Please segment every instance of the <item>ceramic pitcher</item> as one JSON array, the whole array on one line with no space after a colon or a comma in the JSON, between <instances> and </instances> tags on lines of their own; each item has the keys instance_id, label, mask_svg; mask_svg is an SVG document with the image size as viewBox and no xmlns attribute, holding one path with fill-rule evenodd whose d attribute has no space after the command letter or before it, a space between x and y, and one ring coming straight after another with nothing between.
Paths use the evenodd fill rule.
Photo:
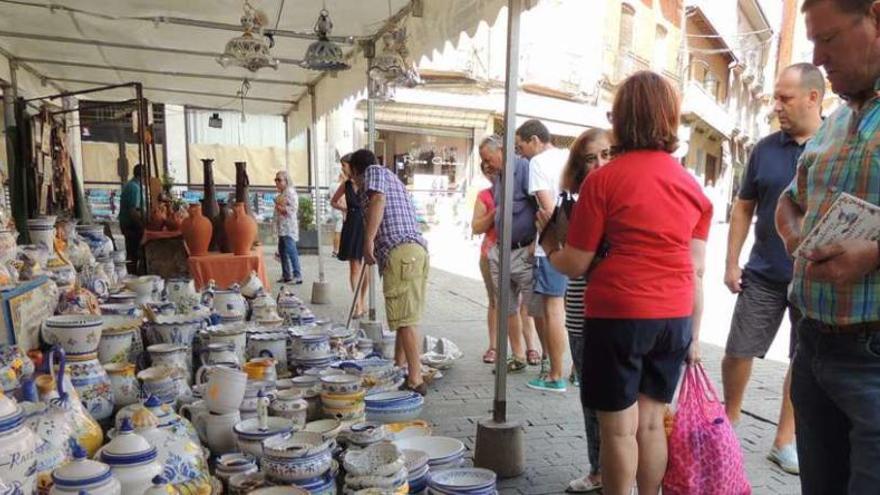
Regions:
<instances>
[{"instance_id":1,"label":"ceramic pitcher","mask_svg":"<svg viewBox=\"0 0 880 495\"><path fill-rule=\"evenodd\" d=\"M139 392L140 388L135 375L135 365L127 362L120 362L118 363L109 363L104 365L105 370L109 376L114 396L115 402L117 407L121 407L138 402Z\"/></svg>"}]
</instances>

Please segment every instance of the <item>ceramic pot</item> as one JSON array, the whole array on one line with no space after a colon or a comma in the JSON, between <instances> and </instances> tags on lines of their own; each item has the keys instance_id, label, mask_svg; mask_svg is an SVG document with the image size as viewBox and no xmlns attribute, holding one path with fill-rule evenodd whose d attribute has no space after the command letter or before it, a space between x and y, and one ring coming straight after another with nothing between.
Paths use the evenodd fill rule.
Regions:
<instances>
[{"instance_id":1,"label":"ceramic pot","mask_svg":"<svg viewBox=\"0 0 880 495\"><path fill-rule=\"evenodd\" d=\"M247 298L254 298L263 292L264 288L261 280L255 271L251 271L249 275L240 283L240 291L243 296Z\"/></svg>"},{"instance_id":2,"label":"ceramic pot","mask_svg":"<svg viewBox=\"0 0 880 495\"><path fill-rule=\"evenodd\" d=\"M183 231L184 240L191 256L201 256L207 254L213 232L213 226L210 220L202 214L202 206L199 204L192 204L189 208L189 217L186 221Z\"/></svg>"},{"instance_id":3,"label":"ceramic pot","mask_svg":"<svg viewBox=\"0 0 880 495\"><path fill-rule=\"evenodd\" d=\"M252 319L257 321L274 319L278 318L277 305L272 297L268 294L261 292L251 301Z\"/></svg>"},{"instance_id":4,"label":"ceramic pot","mask_svg":"<svg viewBox=\"0 0 880 495\"><path fill-rule=\"evenodd\" d=\"M225 368L217 368L212 372L208 381L204 399L211 412L219 414L227 414L238 411L244 397L247 380L247 375L241 371Z\"/></svg>"},{"instance_id":5,"label":"ceramic pot","mask_svg":"<svg viewBox=\"0 0 880 495\"><path fill-rule=\"evenodd\" d=\"M236 202L231 216L226 219L225 225L227 236L229 237L232 251L235 255L245 255L250 254L253 244L256 239L257 229L257 225L255 220L252 216L248 215L245 209L245 203L240 202Z\"/></svg>"},{"instance_id":6,"label":"ceramic pot","mask_svg":"<svg viewBox=\"0 0 880 495\"><path fill-rule=\"evenodd\" d=\"M25 411L26 425L37 435L36 457L37 493L47 493L52 484L51 474L54 469L68 462L71 458L69 438L75 436L74 426L68 415L71 409L69 399L54 398L46 402L23 402L22 406Z\"/></svg>"},{"instance_id":7,"label":"ceramic pot","mask_svg":"<svg viewBox=\"0 0 880 495\"><path fill-rule=\"evenodd\" d=\"M150 444L145 438L135 433L131 421L126 419L115 437L99 452L98 459L110 467L113 474L120 483L124 494L133 494L142 493L152 486L152 479L162 473L162 467L157 461L158 449Z\"/></svg>"},{"instance_id":8,"label":"ceramic pot","mask_svg":"<svg viewBox=\"0 0 880 495\"><path fill-rule=\"evenodd\" d=\"M125 280L124 284L127 289L134 292L136 296L134 301L138 305L144 305L152 301L153 287L154 282L151 276L141 276L140 277L132 278Z\"/></svg>"},{"instance_id":9,"label":"ceramic pot","mask_svg":"<svg viewBox=\"0 0 880 495\"><path fill-rule=\"evenodd\" d=\"M272 358L257 358L246 363L242 366L242 370L248 374L248 379L254 381L262 381L274 385L277 379L276 366L276 361Z\"/></svg>"},{"instance_id":10,"label":"ceramic pot","mask_svg":"<svg viewBox=\"0 0 880 495\"><path fill-rule=\"evenodd\" d=\"M182 300L191 298L198 295L196 291L193 279L189 278L172 278L167 281L165 289L166 288L168 300L176 304Z\"/></svg>"},{"instance_id":11,"label":"ceramic pot","mask_svg":"<svg viewBox=\"0 0 880 495\"><path fill-rule=\"evenodd\" d=\"M48 317L43 323L42 328L43 340L50 345L58 344L64 350L68 357L81 356L95 354L100 340L103 323L102 317L91 315L62 315Z\"/></svg>"},{"instance_id":12,"label":"ceramic pot","mask_svg":"<svg viewBox=\"0 0 880 495\"><path fill-rule=\"evenodd\" d=\"M49 268L49 270L51 277L59 288L67 288L73 286L77 280L77 272L73 265L65 263ZM4 266L1 263L0 266Z\"/></svg>"},{"instance_id":13,"label":"ceramic pot","mask_svg":"<svg viewBox=\"0 0 880 495\"><path fill-rule=\"evenodd\" d=\"M214 218L218 212L218 206L216 198L215 188L213 174L213 165L214 159L208 158L201 159L203 166L204 194L202 201L202 208L204 216L210 219Z\"/></svg>"},{"instance_id":14,"label":"ceramic pot","mask_svg":"<svg viewBox=\"0 0 880 495\"><path fill-rule=\"evenodd\" d=\"M174 380L174 368L163 366L154 366L141 371L137 373L137 378L141 381L144 394L153 396L165 404L175 404L177 395L177 385Z\"/></svg>"},{"instance_id":15,"label":"ceramic pot","mask_svg":"<svg viewBox=\"0 0 880 495\"><path fill-rule=\"evenodd\" d=\"M23 493L29 494L33 492L35 486L37 461L36 450L38 438L30 428L24 424L24 411L14 400L0 393L0 478L7 483L20 485Z\"/></svg>"},{"instance_id":16,"label":"ceramic pot","mask_svg":"<svg viewBox=\"0 0 880 495\"><path fill-rule=\"evenodd\" d=\"M226 231L226 221L232 214L230 207L226 202L220 201L218 204L217 214L212 220L212 233L211 250L226 253L232 252L229 237Z\"/></svg>"},{"instance_id":17,"label":"ceramic pot","mask_svg":"<svg viewBox=\"0 0 880 495\"><path fill-rule=\"evenodd\" d=\"M294 337L292 345L292 352L295 357L301 360L318 359L331 355L330 340L328 335L320 334L308 334Z\"/></svg>"},{"instance_id":18,"label":"ceramic pot","mask_svg":"<svg viewBox=\"0 0 880 495\"><path fill-rule=\"evenodd\" d=\"M261 462L262 469L271 480L277 483L290 484L301 481L320 477L330 469L332 462L332 456L330 448L330 442L325 440L320 434L308 432L300 432L292 434L281 435L268 439L263 443L263 458Z\"/></svg>"},{"instance_id":19,"label":"ceramic pot","mask_svg":"<svg viewBox=\"0 0 880 495\"><path fill-rule=\"evenodd\" d=\"M61 315L97 315L101 314L99 301L96 295L87 288L73 286L61 292L55 312Z\"/></svg>"},{"instance_id":20,"label":"ceramic pot","mask_svg":"<svg viewBox=\"0 0 880 495\"><path fill-rule=\"evenodd\" d=\"M231 365L227 363L223 363L221 364L201 366L197 371L194 378L194 383L196 387L208 383L214 371L221 368L228 369L239 370L239 367Z\"/></svg>"},{"instance_id":21,"label":"ceramic pot","mask_svg":"<svg viewBox=\"0 0 880 495\"><path fill-rule=\"evenodd\" d=\"M236 367L241 366L236 352L235 343L227 341L225 342L210 342L200 350L200 359L203 365L223 365L229 367Z\"/></svg>"},{"instance_id":22,"label":"ceramic pot","mask_svg":"<svg viewBox=\"0 0 880 495\"><path fill-rule=\"evenodd\" d=\"M131 348L135 333L140 331L140 327L141 323L140 319L126 316L114 315L107 315L102 317L104 321L101 338L98 348L98 359L102 364L128 362L131 355Z\"/></svg>"},{"instance_id":23,"label":"ceramic pot","mask_svg":"<svg viewBox=\"0 0 880 495\"><path fill-rule=\"evenodd\" d=\"M30 238L31 244L44 247L48 251L50 258L56 254L55 247L55 227L56 217L54 216L43 216L27 220L28 232Z\"/></svg>"},{"instance_id":24,"label":"ceramic pot","mask_svg":"<svg viewBox=\"0 0 880 495\"><path fill-rule=\"evenodd\" d=\"M121 407L137 403L139 395L140 388L135 375L135 365L127 362L119 362L117 363L109 363L104 365L105 371L109 376L116 406Z\"/></svg>"},{"instance_id":25,"label":"ceramic pot","mask_svg":"<svg viewBox=\"0 0 880 495\"><path fill-rule=\"evenodd\" d=\"M250 454L259 460L263 455L262 442L277 435L284 435L292 432L293 428L292 422L285 418L268 416L268 406L269 398L261 397L258 402L258 408L257 417L244 420L235 425L234 430L238 448L244 453Z\"/></svg>"},{"instance_id":26,"label":"ceramic pot","mask_svg":"<svg viewBox=\"0 0 880 495\"><path fill-rule=\"evenodd\" d=\"M247 314L247 302L241 294L237 285L234 285L227 290L214 290L212 307L215 312L221 315L231 315L243 317Z\"/></svg>"},{"instance_id":27,"label":"ceramic pot","mask_svg":"<svg viewBox=\"0 0 880 495\"><path fill-rule=\"evenodd\" d=\"M207 444L213 454L218 455L237 451L237 449L233 427L241 421L239 412L237 410L233 412L225 414L218 414L210 412L202 413L198 415L194 418L194 423L201 437L205 438Z\"/></svg>"},{"instance_id":28,"label":"ceramic pot","mask_svg":"<svg viewBox=\"0 0 880 495\"><path fill-rule=\"evenodd\" d=\"M116 275L115 266L112 257L108 256L98 260L96 260L101 268L102 275L106 278L109 287L113 288L117 287L118 283Z\"/></svg>"},{"instance_id":29,"label":"ceramic pot","mask_svg":"<svg viewBox=\"0 0 880 495\"><path fill-rule=\"evenodd\" d=\"M157 461L163 468L163 475L172 486L179 487L185 485L191 489L188 493L206 493L198 490L192 490L191 484L203 484L209 475L208 467L205 459L206 455L199 443L188 436L177 434L170 430L152 426L141 427L134 430L157 449ZM180 493L175 490L165 493Z\"/></svg>"},{"instance_id":30,"label":"ceramic pot","mask_svg":"<svg viewBox=\"0 0 880 495\"><path fill-rule=\"evenodd\" d=\"M275 359L276 376L289 377L287 357L287 334L284 332L271 332L269 333L259 333L249 336L248 343L248 355L252 358L266 357Z\"/></svg>"},{"instance_id":31,"label":"ceramic pot","mask_svg":"<svg viewBox=\"0 0 880 495\"><path fill-rule=\"evenodd\" d=\"M124 283L124 280L128 278L129 274L127 270L127 262L123 261L114 261L114 269L116 273L117 282L120 284Z\"/></svg>"},{"instance_id":32,"label":"ceramic pot","mask_svg":"<svg viewBox=\"0 0 880 495\"><path fill-rule=\"evenodd\" d=\"M232 476L240 474L249 474L258 472L258 468L253 458L244 454L233 453L220 456L217 460L215 466L215 476L225 485L228 494L229 486L229 480Z\"/></svg>"},{"instance_id":33,"label":"ceramic pot","mask_svg":"<svg viewBox=\"0 0 880 495\"><path fill-rule=\"evenodd\" d=\"M142 429L153 427L166 431L173 435L185 437L195 442L199 442L199 436L196 429L190 421L175 413L173 408L154 395L150 395L142 403L132 404L121 409L117 414L115 420L116 429L121 428L123 419L130 418L137 432L143 434Z\"/></svg>"},{"instance_id":34,"label":"ceramic pot","mask_svg":"<svg viewBox=\"0 0 880 495\"><path fill-rule=\"evenodd\" d=\"M163 343L148 346L147 349L153 366L163 366L180 369L187 375L191 375L192 371L189 348L181 344L171 344Z\"/></svg>"},{"instance_id":35,"label":"ceramic pot","mask_svg":"<svg viewBox=\"0 0 880 495\"><path fill-rule=\"evenodd\" d=\"M122 495L121 485L106 464L88 459L86 450L74 442L72 462L54 470L52 476L54 483L49 495L78 495L85 493L92 495Z\"/></svg>"},{"instance_id":36,"label":"ceramic pot","mask_svg":"<svg viewBox=\"0 0 880 495\"><path fill-rule=\"evenodd\" d=\"M197 313L191 313L182 315L158 316L155 321L149 322L145 325L144 332L145 339L148 344L158 344L162 343L179 344L187 346L191 346L197 332L204 325L204 315Z\"/></svg>"},{"instance_id":37,"label":"ceramic pot","mask_svg":"<svg viewBox=\"0 0 880 495\"><path fill-rule=\"evenodd\" d=\"M115 403L111 384L108 376L97 358L97 351L90 354L76 355L68 355L68 370L71 382L77 392L84 407L94 419L100 421L109 417L113 414Z\"/></svg>"},{"instance_id":38,"label":"ceramic pot","mask_svg":"<svg viewBox=\"0 0 880 495\"><path fill-rule=\"evenodd\" d=\"M76 233L84 240L89 247L94 258L96 259L111 255L113 251L113 241L104 234L104 227L101 225L76 225Z\"/></svg>"},{"instance_id":39,"label":"ceramic pot","mask_svg":"<svg viewBox=\"0 0 880 495\"><path fill-rule=\"evenodd\" d=\"M308 404L303 398L302 393L297 390L289 389L276 392L275 398L270 405L270 411L273 416L283 417L291 420L296 430L301 430L305 426L307 419Z\"/></svg>"}]
</instances>

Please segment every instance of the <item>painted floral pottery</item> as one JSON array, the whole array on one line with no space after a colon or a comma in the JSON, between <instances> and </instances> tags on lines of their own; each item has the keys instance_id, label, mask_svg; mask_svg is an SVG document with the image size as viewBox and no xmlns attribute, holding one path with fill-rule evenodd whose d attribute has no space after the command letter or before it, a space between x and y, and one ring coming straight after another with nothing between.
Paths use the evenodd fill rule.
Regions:
<instances>
[{"instance_id":1,"label":"painted floral pottery","mask_svg":"<svg viewBox=\"0 0 880 495\"><path fill-rule=\"evenodd\" d=\"M245 203L241 202L236 202L233 208L232 214L226 219L224 227L230 243L232 251L235 255L245 255L249 254L256 238L257 232L257 225L255 219L245 211Z\"/></svg>"},{"instance_id":2,"label":"painted floral pottery","mask_svg":"<svg viewBox=\"0 0 880 495\"><path fill-rule=\"evenodd\" d=\"M347 443L362 447L380 442L384 440L388 437L388 429L382 423L367 422L353 424L346 430L340 434L340 438L345 440Z\"/></svg>"},{"instance_id":3,"label":"painted floral pottery","mask_svg":"<svg viewBox=\"0 0 880 495\"><path fill-rule=\"evenodd\" d=\"M245 279L240 282L240 291L243 296L247 298L254 298L263 292L264 288L261 280L255 271L251 271L249 275Z\"/></svg>"},{"instance_id":4,"label":"painted floral pottery","mask_svg":"<svg viewBox=\"0 0 880 495\"><path fill-rule=\"evenodd\" d=\"M137 293L133 291L129 290L122 290L122 291L112 294L107 298L107 303L114 304L131 304L135 305L137 297ZM137 305L134 307L138 307Z\"/></svg>"},{"instance_id":5,"label":"painted floral pottery","mask_svg":"<svg viewBox=\"0 0 880 495\"><path fill-rule=\"evenodd\" d=\"M184 436L195 442L199 442L199 435L191 422L177 414L171 406L161 401L158 397L150 395L141 403L132 404L121 409L117 414L115 420L116 430L121 427L122 421L126 418L130 418L136 431L141 434L141 428L152 426L175 435Z\"/></svg>"},{"instance_id":6,"label":"painted floral pottery","mask_svg":"<svg viewBox=\"0 0 880 495\"><path fill-rule=\"evenodd\" d=\"M199 350L201 362L205 365L225 365L229 367L235 367L241 364L237 353L235 343L228 341L219 341L215 342L210 342Z\"/></svg>"},{"instance_id":7,"label":"painted floral pottery","mask_svg":"<svg viewBox=\"0 0 880 495\"><path fill-rule=\"evenodd\" d=\"M53 281L61 288L68 288L74 285L77 281L77 272L73 265L66 263L61 263L49 268L50 275ZM4 266L1 263L0 266Z\"/></svg>"},{"instance_id":8,"label":"painted floral pottery","mask_svg":"<svg viewBox=\"0 0 880 495\"><path fill-rule=\"evenodd\" d=\"M155 321L148 321L144 328L144 333L145 339L148 344L159 344L164 343L191 346L197 332L204 324L204 316L199 313L190 313L185 315L157 316Z\"/></svg>"},{"instance_id":9,"label":"painted floral pottery","mask_svg":"<svg viewBox=\"0 0 880 495\"><path fill-rule=\"evenodd\" d=\"M307 420L308 403L303 399L302 393L297 390L289 389L276 392L275 397L270 404L270 415L289 419L297 430L304 428Z\"/></svg>"},{"instance_id":10,"label":"painted floral pottery","mask_svg":"<svg viewBox=\"0 0 880 495\"><path fill-rule=\"evenodd\" d=\"M229 290L215 290L213 293L213 301L212 306L214 311L222 316L225 315L244 318L247 313L247 302L239 291L237 285L233 285Z\"/></svg>"},{"instance_id":11,"label":"painted floral pottery","mask_svg":"<svg viewBox=\"0 0 880 495\"><path fill-rule=\"evenodd\" d=\"M124 284L127 289L135 294L135 303L140 306L152 301L153 289L153 279L147 276L142 276L134 278L130 278L124 281Z\"/></svg>"},{"instance_id":12,"label":"painted floral pottery","mask_svg":"<svg viewBox=\"0 0 880 495\"><path fill-rule=\"evenodd\" d=\"M0 387L6 394L11 396L14 391L20 387L20 381L22 377L31 376L34 372L34 363L22 349L15 345L0 345Z\"/></svg>"},{"instance_id":13,"label":"painted floral pottery","mask_svg":"<svg viewBox=\"0 0 880 495\"><path fill-rule=\"evenodd\" d=\"M91 264L83 266L80 270L78 276L78 284L82 287L90 291L103 300L110 295L111 281L100 264L96 262Z\"/></svg>"},{"instance_id":14,"label":"painted floral pottery","mask_svg":"<svg viewBox=\"0 0 880 495\"><path fill-rule=\"evenodd\" d=\"M131 356L131 349L135 336L140 330L141 322L140 318L120 315L108 315L102 316L103 322L101 339L98 346L98 359L102 364L128 362Z\"/></svg>"},{"instance_id":15,"label":"painted floral pottery","mask_svg":"<svg viewBox=\"0 0 880 495\"><path fill-rule=\"evenodd\" d=\"M368 420L384 423L392 423L410 421L416 419L420 416L424 403L424 398L420 395L414 392L402 391L396 391L367 395L365 400L366 404L366 412Z\"/></svg>"},{"instance_id":16,"label":"painted floral pottery","mask_svg":"<svg viewBox=\"0 0 880 495\"><path fill-rule=\"evenodd\" d=\"M22 406L25 411L26 424L37 436L36 456L37 490L40 494L47 492L52 483L51 474L54 469L68 462L72 456L70 448L69 437L76 437L75 426L71 419L72 410L69 399L53 398L46 402L23 402Z\"/></svg>"},{"instance_id":17,"label":"painted floral pottery","mask_svg":"<svg viewBox=\"0 0 880 495\"><path fill-rule=\"evenodd\" d=\"M37 460L36 450L38 438L30 428L25 424L24 411L14 400L4 394L0 394L0 479L11 484L20 484L23 493L31 494L35 488Z\"/></svg>"},{"instance_id":18,"label":"painted floral pottery","mask_svg":"<svg viewBox=\"0 0 880 495\"><path fill-rule=\"evenodd\" d=\"M32 244L43 247L47 250L50 256L55 255L55 228L56 216L43 216L27 220L28 233Z\"/></svg>"},{"instance_id":19,"label":"painted floral pottery","mask_svg":"<svg viewBox=\"0 0 880 495\"><path fill-rule=\"evenodd\" d=\"M210 219L205 217L202 213L202 206L196 203L189 206L189 217L184 221L181 229L183 233L184 240L191 256L201 256L207 254L213 232L213 227Z\"/></svg>"},{"instance_id":20,"label":"painted floral pottery","mask_svg":"<svg viewBox=\"0 0 880 495\"><path fill-rule=\"evenodd\" d=\"M238 358L239 363L244 363L246 360L247 336L247 325L242 323L232 323L228 324L223 324L208 328L204 334L207 336L208 343L220 343L229 342L233 344L235 348L235 352Z\"/></svg>"},{"instance_id":21,"label":"painted floral pottery","mask_svg":"<svg viewBox=\"0 0 880 495\"><path fill-rule=\"evenodd\" d=\"M52 476L54 484L49 495L80 495L84 493L91 495L122 495L121 485L106 464L96 461L87 459L87 451L74 442L73 451L73 461L54 470Z\"/></svg>"},{"instance_id":22,"label":"painted floral pottery","mask_svg":"<svg viewBox=\"0 0 880 495\"><path fill-rule=\"evenodd\" d=\"M321 393L321 400L324 407L345 409L350 408L354 408L364 403L365 391L362 390L357 392L344 394L340 394L324 392Z\"/></svg>"},{"instance_id":23,"label":"painted floral pottery","mask_svg":"<svg viewBox=\"0 0 880 495\"><path fill-rule=\"evenodd\" d=\"M141 319L143 312L133 303L105 303L100 305L101 314L105 316L111 315L124 316Z\"/></svg>"},{"instance_id":24,"label":"painted floral pottery","mask_svg":"<svg viewBox=\"0 0 880 495\"><path fill-rule=\"evenodd\" d=\"M100 316L88 315L63 315L59 316L51 316L44 321L42 327L43 340L50 345L58 344L69 357L92 354L96 352L100 339L103 320Z\"/></svg>"},{"instance_id":25,"label":"painted floral pottery","mask_svg":"<svg viewBox=\"0 0 880 495\"><path fill-rule=\"evenodd\" d=\"M320 435L326 440L333 440L339 435L342 429L342 422L337 419L322 419L307 423L303 431L321 434Z\"/></svg>"},{"instance_id":26,"label":"painted floral pottery","mask_svg":"<svg viewBox=\"0 0 880 495\"><path fill-rule=\"evenodd\" d=\"M182 300L193 297L198 297L198 293L196 291L193 279L189 278L171 278L166 283L166 288L168 300L176 304Z\"/></svg>"},{"instance_id":27,"label":"painted floral pottery","mask_svg":"<svg viewBox=\"0 0 880 495\"><path fill-rule=\"evenodd\" d=\"M55 312L60 315L101 315L98 297L92 292L86 288L71 286L60 293Z\"/></svg>"},{"instance_id":28,"label":"painted floral pottery","mask_svg":"<svg viewBox=\"0 0 880 495\"><path fill-rule=\"evenodd\" d=\"M405 459L401 451L392 443L377 443L360 450L348 450L343 457L343 465L348 475L359 476L374 476L385 477L393 475L405 467Z\"/></svg>"},{"instance_id":29,"label":"painted floral pottery","mask_svg":"<svg viewBox=\"0 0 880 495\"><path fill-rule=\"evenodd\" d=\"M320 434L308 432L299 432L295 433L275 436L263 441L263 457L261 461L262 469L271 480L277 483L294 483L298 481L313 479L321 476L330 469L332 460L331 443L323 438Z\"/></svg>"},{"instance_id":30,"label":"painted floral pottery","mask_svg":"<svg viewBox=\"0 0 880 495\"><path fill-rule=\"evenodd\" d=\"M113 363L104 364L104 368L110 379L116 407L122 407L139 402L138 401L140 389L135 373L136 368L134 364L126 362L117 362Z\"/></svg>"},{"instance_id":31,"label":"painted floral pottery","mask_svg":"<svg viewBox=\"0 0 880 495\"><path fill-rule=\"evenodd\" d=\"M124 494L133 494L142 493L152 486L152 479L163 472L163 467L157 461L158 449L149 443L146 439L135 432L130 419L125 419L115 437L106 446L102 448L98 456L99 460L108 465L121 486Z\"/></svg>"},{"instance_id":32,"label":"painted floral pottery","mask_svg":"<svg viewBox=\"0 0 880 495\"><path fill-rule=\"evenodd\" d=\"M258 472L258 467L255 461L252 457L245 454L235 453L221 455L216 461L215 466L215 476L223 483L227 490L229 490L229 481L232 476L241 474L244 475Z\"/></svg>"},{"instance_id":33,"label":"painted floral pottery","mask_svg":"<svg viewBox=\"0 0 880 495\"><path fill-rule=\"evenodd\" d=\"M87 412L96 420L100 421L110 417L113 413L115 404L111 382L109 377L102 366L97 357L97 351L90 354L73 355L68 354L67 370L70 375L70 380L77 392Z\"/></svg>"},{"instance_id":34,"label":"painted floral pottery","mask_svg":"<svg viewBox=\"0 0 880 495\"><path fill-rule=\"evenodd\" d=\"M286 434L293 431L293 425L291 421L285 418L268 416L269 397L261 396L257 400L257 417L240 421L233 429L239 449L243 452L251 455L258 459L262 458L263 453L262 442L267 439L276 435Z\"/></svg>"},{"instance_id":35,"label":"painted floral pottery","mask_svg":"<svg viewBox=\"0 0 880 495\"><path fill-rule=\"evenodd\" d=\"M175 404L177 396L177 385L174 379L176 368L165 366L154 366L141 371L137 373L137 378L142 384L142 389L144 394L153 396L159 400L164 404Z\"/></svg>"},{"instance_id":36,"label":"painted floral pottery","mask_svg":"<svg viewBox=\"0 0 880 495\"><path fill-rule=\"evenodd\" d=\"M162 343L160 344L154 344L147 347L147 351L150 356L151 360L153 366L165 366L171 368L177 368L183 370L187 376L191 374L191 356L188 347L181 344L176 344Z\"/></svg>"},{"instance_id":37,"label":"painted floral pottery","mask_svg":"<svg viewBox=\"0 0 880 495\"><path fill-rule=\"evenodd\" d=\"M322 390L329 394L353 394L361 391L361 384L362 380L359 376L344 374L330 374L320 377Z\"/></svg>"},{"instance_id":38,"label":"painted floral pottery","mask_svg":"<svg viewBox=\"0 0 880 495\"><path fill-rule=\"evenodd\" d=\"M101 225L76 225L76 231L79 236L89 247L95 259L111 255L113 251L113 241L104 234L104 227Z\"/></svg>"}]
</instances>

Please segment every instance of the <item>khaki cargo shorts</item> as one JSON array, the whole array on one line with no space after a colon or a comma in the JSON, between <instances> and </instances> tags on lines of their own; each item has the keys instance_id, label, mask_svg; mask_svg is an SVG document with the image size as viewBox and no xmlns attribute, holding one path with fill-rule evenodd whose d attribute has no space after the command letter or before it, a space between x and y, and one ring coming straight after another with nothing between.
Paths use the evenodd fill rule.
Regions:
<instances>
[{"instance_id":1,"label":"khaki cargo shorts","mask_svg":"<svg viewBox=\"0 0 880 495\"><path fill-rule=\"evenodd\" d=\"M418 325L424 311L429 263L428 253L421 245L414 243L406 243L394 247L389 254L382 275L386 314L390 330L395 331L402 327Z\"/></svg>"}]
</instances>

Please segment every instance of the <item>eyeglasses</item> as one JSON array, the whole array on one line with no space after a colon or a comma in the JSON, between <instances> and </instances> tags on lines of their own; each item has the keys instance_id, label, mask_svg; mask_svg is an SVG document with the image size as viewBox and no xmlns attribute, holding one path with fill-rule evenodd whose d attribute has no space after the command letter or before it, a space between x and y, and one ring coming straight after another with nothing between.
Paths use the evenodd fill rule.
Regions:
<instances>
[{"instance_id":1,"label":"eyeglasses","mask_svg":"<svg viewBox=\"0 0 880 495\"><path fill-rule=\"evenodd\" d=\"M274 182L278 183L276 182L280 182L284 180L281 178L275 178L274 181Z\"/></svg>"}]
</instances>

